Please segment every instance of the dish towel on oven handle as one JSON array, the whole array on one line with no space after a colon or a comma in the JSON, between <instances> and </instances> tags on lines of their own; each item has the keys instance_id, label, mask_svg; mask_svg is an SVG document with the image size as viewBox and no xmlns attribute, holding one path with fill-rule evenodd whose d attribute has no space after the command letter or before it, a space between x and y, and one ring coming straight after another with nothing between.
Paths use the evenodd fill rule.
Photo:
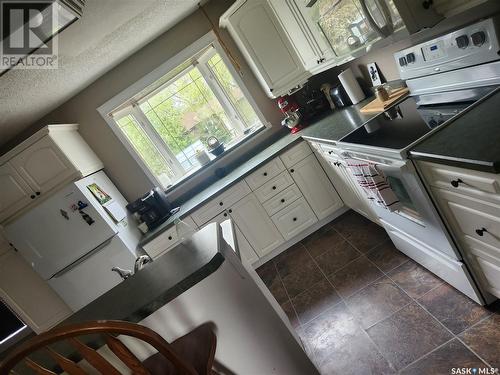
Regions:
<instances>
[{"instance_id":1,"label":"dish towel on oven handle","mask_svg":"<svg viewBox=\"0 0 500 375\"><path fill-rule=\"evenodd\" d=\"M386 178L382 172L378 169L376 164L355 159L346 159L348 167L356 179L357 183L363 190L370 201L392 212L398 210L400 207L400 202L388 183Z\"/></svg>"}]
</instances>

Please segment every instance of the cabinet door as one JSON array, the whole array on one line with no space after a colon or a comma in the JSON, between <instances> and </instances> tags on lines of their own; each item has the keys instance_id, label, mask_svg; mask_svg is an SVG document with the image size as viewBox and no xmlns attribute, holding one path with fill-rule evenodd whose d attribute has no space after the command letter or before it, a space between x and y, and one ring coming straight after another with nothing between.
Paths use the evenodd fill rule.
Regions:
<instances>
[{"instance_id":1,"label":"cabinet door","mask_svg":"<svg viewBox=\"0 0 500 375\"><path fill-rule=\"evenodd\" d=\"M11 159L11 163L18 172L28 183L34 191L42 194L67 180L77 172L70 162L51 140L48 136L47 135Z\"/></svg>"},{"instance_id":2,"label":"cabinet door","mask_svg":"<svg viewBox=\"0 0 500 375\"><path fill-rule=\"evenodd\" d=\"M321 167L315 156L312 154L307 157L289 169L292 177L316 215L320 220L326 217L342 207L343 203L327 176Z\"/></svg>"},{"instance_id":3,"label":"cabinet door","mask_svg":"<svg viewBox=\"0 0 500 375\"><path fill-rule=\"evenodd\" d=\"M11 251L0 257L0 296L19 316L19 317L37 333L48 330L71 314L71 310L62 300L47 284L25 261L20 255L13 251Z\"/></svg>"},{"instance_id":4,"label":"cabinet door","mask_svg":"<svg viewBox=\"0 0 500 375\"><path fill-rule=\"evenodd\" d=\"M28 185L14 169L10 163L0 166L0 222L30 203L35 196L33 192Z\"/></svg>"},{"instance_id":5,"label":"cabinet door","mask_svg":"<svg viewBox=\"0 0 500 375\"><path fill-rule=\"evenodd\" d=\"M259 256L264 256L278 246L284 242L283 238L271 219L267 214L265 210L253 193L240 200L228 210L232 219L239 228L244 236L248 241Z\"/></svg>"},{"instance_id":6,"label":"cabinet door","mask_svg":"<svg viewBox=\"0 0 500 375\"><path fill-rule=\"evenodd\" d=\"M251 264L258 260L258 256L252 247L239 228L234 222L233 225L235 232L236 240L241 256L247 260ZM203 227L210 223L215 222L219 224L229 219L229 214L227 210L212 219L203 226Z\"/></svg>"},{"instance_id":7,"label":"cabinet door","mask_svg":"<svg viewBox=\"0 0 500 375\"><path fill-rule=\"evenodd\" d=\"M267 0L249 0L247 1L240 1L231 8L226 14L221 17L221 26L227 27L233 38L249 63L268 96L275 97L285 94L296 85L305 83L311 74L307 72L297 52L285 33L283 28L269 4Z\"/></svg>"}]
</instances>

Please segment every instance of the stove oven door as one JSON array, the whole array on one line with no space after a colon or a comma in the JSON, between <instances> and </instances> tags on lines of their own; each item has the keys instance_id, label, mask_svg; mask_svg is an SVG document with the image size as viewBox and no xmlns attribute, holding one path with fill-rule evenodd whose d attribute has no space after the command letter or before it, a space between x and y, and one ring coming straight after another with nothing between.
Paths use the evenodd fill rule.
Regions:
<instances>
[{"instance_id":1,"label":"stove oven door","mask_svg":"<svg viewBox=\"0 0 500 375\"><path fill-rule=\"evenodd\" d=\"M384 174L391 188L402 204L398 210L392 211L370 202L377 216L401 231L416 238L420 239L430 247L458 261L461 257L454 245L430 198L417 173L413 164L410 160L396 160L363 155L355 155L349 151L349 157L362 161L376 164L379 171Z\"/></svg>"}]
</instances>

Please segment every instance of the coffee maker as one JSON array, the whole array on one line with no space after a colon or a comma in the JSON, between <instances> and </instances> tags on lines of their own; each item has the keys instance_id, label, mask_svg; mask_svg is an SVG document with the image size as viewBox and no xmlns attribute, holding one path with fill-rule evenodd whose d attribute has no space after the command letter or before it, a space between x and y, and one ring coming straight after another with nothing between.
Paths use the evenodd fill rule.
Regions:
<instances>
[{"instance_id":1,"label":"coffee maker","mask_svg":"<svg viewBox=\"0 0 500 375\"><path fill-rule=\"evenodd\" d=\"M141 223L145 223L149 231L157 227L171 216L171 205L166 195L162 189L156 187L140 198L126 206L129 211L134 214L140 223L139 228Z\"/></svg>"}]
</instances>

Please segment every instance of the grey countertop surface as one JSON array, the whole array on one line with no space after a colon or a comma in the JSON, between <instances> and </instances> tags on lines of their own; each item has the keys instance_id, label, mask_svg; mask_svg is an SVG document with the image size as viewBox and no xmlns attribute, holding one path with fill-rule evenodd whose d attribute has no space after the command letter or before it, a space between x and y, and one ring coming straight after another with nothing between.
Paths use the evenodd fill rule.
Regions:
<instances>
[{"instance_id":1,"label":"grey countertop surface","mask_svg":"<svg viewBox=\"0 0 500 375\"><path fill-rule=\"evenodd\" d=\"M494 173L500 173L500 92L498 88L494 93L476 106L434 133L428 138L424 140L410 151L410 158L430 161L470 169Z\"/></svg>"},{"instance_id":2,"label":"grey countertop surface","mask_svg":"<svg viewBox=\"0 0 500 375\"><path fill-rule=\"evenodd\" d=\"M311 125L296 134L289 134L283 137L217 181L182 204L179 211L158 227L144 235L139 244L140 247L149 242L170 227L171 227L176 218L183 218L211 199L216 195L242 179L260 166L260 165L273 158L281 152L292 146L303 138L314 141L313 140L331 143L337 141L376 115L376 114L365 115L360 113L359 109L371 101L374 97L370 97L355 105L333 111L333 112L312 123Z\"/></svg>"},{"instance_id":3,"label":"grey countertop surface","mask_svg":"<svg viewBox=\"0 0 500 375\"><path fill-rule=\"evenodd\" d=\"M195 233L192 238L176 246L139 271L116 286L65 320L62 324L77 323L90 320L102 319L109 320L124 320L134 322L140 321L196 284L217 270L224 261L224 257L220 252L223 241L221 229L218 224L212 223Z\"/></svg>"}]
</instances>

